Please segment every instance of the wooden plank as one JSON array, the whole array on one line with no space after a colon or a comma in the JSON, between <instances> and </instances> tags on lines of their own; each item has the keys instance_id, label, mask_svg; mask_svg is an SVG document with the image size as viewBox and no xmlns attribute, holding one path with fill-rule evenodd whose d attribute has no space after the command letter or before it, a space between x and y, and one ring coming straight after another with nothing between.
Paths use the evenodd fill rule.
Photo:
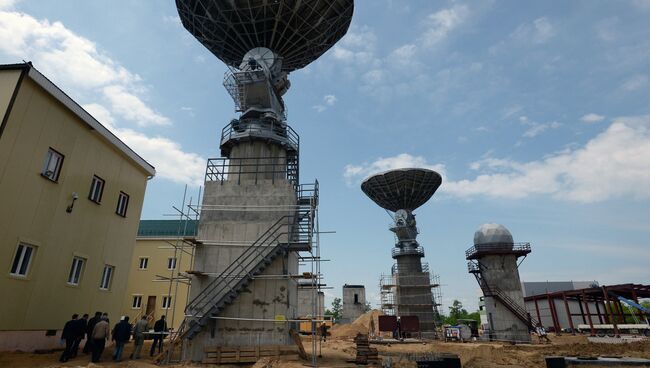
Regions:
<instances>
[{"instance_id":1,"label":"wooden plank","mask_svg":"<svg viewBox=\"0 0 650 368\"><path fill-rule=\"evenodd\" d=\"M290 334L292 338L296 344L298 348L298 353L301 358L305 360L309 360L309 357L306 352L302 343L302 341L300 336L294 329L290 329Z\"/></svg>"}]
</instances>

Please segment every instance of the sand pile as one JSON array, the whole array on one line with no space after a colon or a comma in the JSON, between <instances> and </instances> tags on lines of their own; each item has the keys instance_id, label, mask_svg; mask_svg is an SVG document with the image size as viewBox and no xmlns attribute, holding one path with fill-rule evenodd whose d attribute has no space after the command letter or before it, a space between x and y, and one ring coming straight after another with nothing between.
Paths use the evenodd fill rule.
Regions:
<instances>
[{"instance_id":1,"label":"sand pile","mask_svg":"<svg viewBox=\"0 0 650 368\"><path fill-rule=\"evenodd\" d=\"M370 329L371 325L378 326L378 316L383 314L378 310L372 310L360 316L354 321L348 324L337 324L332 327L331 332L332 337L339 338L354 338L359 333L368 334Z\"/></svg>"}]
</instances>

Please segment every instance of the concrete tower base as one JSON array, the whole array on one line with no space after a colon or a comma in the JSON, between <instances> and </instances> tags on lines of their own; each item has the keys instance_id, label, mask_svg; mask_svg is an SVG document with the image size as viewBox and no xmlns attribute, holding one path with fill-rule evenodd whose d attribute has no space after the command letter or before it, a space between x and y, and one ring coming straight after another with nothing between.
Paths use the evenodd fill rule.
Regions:
<instances>
[{"instance_id":1,"label":"concrete tower base","mask_svg":"<svg viewBox=\"0 0 650 368\"><path fill-rule=\"evenodd\" d=\"M271 177L258 175L231 175L224 181L206 181L198 232L198 237L203 244L196 247L194 271L198 271L191 281L190 301L201 293L205 288L283 216L290 215L295 211L296 197L293 183L275 174ZM255 278L239 293L235 299L192 339L187 341L185 346L186 358L195 361L202 361L204 354L204 348L214 346L244 346L292 344L288 330L295 327L286 322L251 321L250 319L295 319L297 315L297 282L286 275L298 274L298 260L296 252L282 252ZM284 235L278 240L286 242L288 238ZM282 233L287 234L289 226ZM253 149L255 145L246 145Z\"/></svg>"},{"instance_id":2,"label":"concrete tower base","mask_svg":"<svg viewBox=\"0 0 650 368\"><path fill-rule=\"evenodd\" d=\"M397 312L399 316L417 316L419 320L421 334L423 338L433 338L437 337L435 322L434 305L431 289L430 273L423 271L420 255L400 255L395 257L397 274L396 276L397 286L396 290Z\"/></svg>"},{"instance_id":3,"label":"concrete tower base","mask_svg":"<svg viewBox=\"0 0 650 368\"><path fill-rule=\"evenodd\" d=\"M517 256L513 254L507 254L503 255L487 255L478 260L484 282L492 288L496 287L511 299L523 306L524 305L523 296L517 265ZM490 339L511 341L527 343L531 341L531 337L527 325L496 298L489 296L485 296L485 304L488 322L490 327Z\"/></svg>"}]
</instances>

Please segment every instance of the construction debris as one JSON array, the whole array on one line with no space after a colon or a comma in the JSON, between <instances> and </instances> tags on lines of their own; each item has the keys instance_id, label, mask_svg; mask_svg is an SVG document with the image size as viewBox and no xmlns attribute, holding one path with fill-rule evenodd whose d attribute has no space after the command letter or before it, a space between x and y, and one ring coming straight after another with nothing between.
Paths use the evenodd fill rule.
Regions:
<instances>
[{"instance_id":1,"label":"construction debris","mask_svg":"<svg viewBox=\"0 0 650 368\"><path fill-rule=\"evenodd\" d=\"M354 341L356 344L356 358L354 362L357 364L372 365L379 365L381 362L378 356L378 352L376 348L371 348L369 345L368 335L359 333L355 338Z\"/></svg>"}]
</instances>

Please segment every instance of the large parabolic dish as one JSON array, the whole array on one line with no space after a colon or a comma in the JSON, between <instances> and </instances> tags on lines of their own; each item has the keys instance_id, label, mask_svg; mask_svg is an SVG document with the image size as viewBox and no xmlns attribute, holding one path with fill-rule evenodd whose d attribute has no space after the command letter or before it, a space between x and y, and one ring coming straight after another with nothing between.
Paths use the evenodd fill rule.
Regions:
<instances>
[{"instance_id":1,"label":"large parabolic dish","mask_svg":"<svg viewBox=\"0 0 650 368\"><path fill-rule=\"evenodd\" d=\"M404 210L413 211L425 203L431 198L442 182L441 176L433 170L417 168L391 170L368 177L360 186L363 192L381 207L394 212L402 209Z\"/></svg>"},{"instance_id":2,"label":"large parabolic dish","mask_svg":"<svg viewBox=\"0 0 650 368\"><path fill-rule=\"evenodd\" d=\"M241 63L244 56L248 51L257 47L268 48L283 58L282 71L289 72L302 68L318 58L346 34L352 18L354 5L352 0L175 0L183 26L217 57L229 66L238 67Z\"/></svg>"}]
</instances>

